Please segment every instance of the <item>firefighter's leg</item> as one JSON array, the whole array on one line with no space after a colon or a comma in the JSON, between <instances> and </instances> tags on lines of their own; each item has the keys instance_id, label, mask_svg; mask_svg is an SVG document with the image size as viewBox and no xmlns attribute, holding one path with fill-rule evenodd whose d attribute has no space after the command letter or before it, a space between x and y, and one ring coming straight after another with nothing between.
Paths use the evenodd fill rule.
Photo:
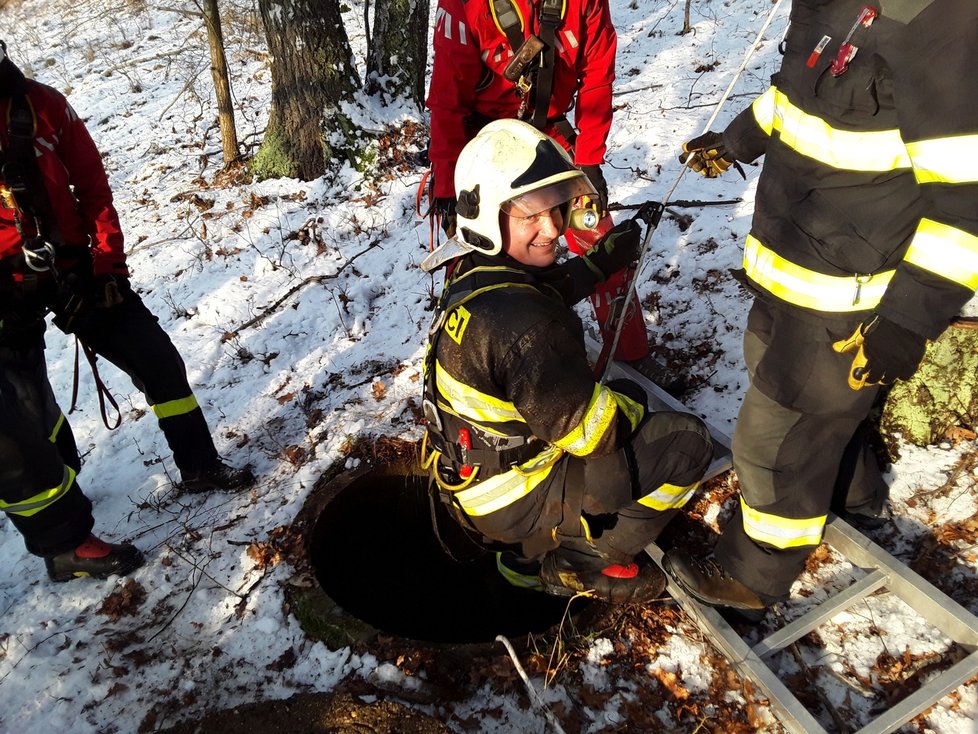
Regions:
<instances>
[{"instance_id":1,"label":"firefighter's leg","mask_svg":"<svg viewBox=\"0 0 978 734\"><path fill-rule=\"evenodd\" d=\"M590 525L596 547L610 559L623 563L632 559L657 537L682 506L691 498L713 455L713 445L707 428L697 417L690 414L663 411L651 414L625 448L613 455L586 461L584 514Z\"/></svg>"},{"instance_id":2,"label":"firefighter's leg","mask_svg":"<svg viewBox=\"0 0 978 734\"><path fill-rule=\"evenodd\" d=\"M634 294L627 306L621 334L614 358L623 361L634 362L651 354L643 312L638 297ZM616 324L612 323L613 305L616 299L625 297L628 287L628 271L619 271L598 285L591 299L602 340L606 343L614 338ZM579 256L588 250L606 233L614 226L610 216L605 216L599 223L595 230L569 230L564 234L570 250Z\"/></svg>"},{"instance_id":3,"label":"firefighter's leg","mask_svg":"<svg viewBox=\"0 0 978 734\"><path fill-rule=\"evenodd\" d=\"M879 460L868 435L874 428L869 421L864 421L857 430L844 452L832 500L832 510L846 520L864 528L880 527L890 519L887 501L890 489L883 478Z\"/></svg>"},{"instance_id":4,"label":"firefighter's leg","mask_svg":"<svg viewBox=\"0 0 978 734\"><path fill-rule=\"evenodd\" d=\"M88 536L94 523L90 503L74 482L75 471L65 467L50 431L53 400L43 360L42 342L39 335L36 347L14 349L0 346L0 455L4 456L0 468L0 506L24 537L28 551L39 556L52 555L76 547Z\"/></svg>"},{"instance_id":5,"label":"firefighter's leg","mask_svg":"<svg viewBox=\"0 0 978 734\"><path fill-rule=\"evenodd\" d=\"M142 391L157 417L160 426L173 453L174 460L181 473L195 472L214 464L218 457L208 426L187 379L184 362L159 322L128 285L124 284L120 289L123 299L122 303L111 308L93 311L77 324L76 335L97 353L128 374L136 387Z\"/></svg>"},{"instance_id":6,"label":"firefighter's leg","mask_svg":"<svg viewBox=\"0 0 978 734\"><path fill-rule=\"evenodd\" d=\"M716 546L716 559L723 569L768 602L787 598L791 585L803 569L809 553L819 544L844 455L871 407L879 389L850 390L845 379L849 365L830 348L833 340L848 327L809 323L776 312L754 320L756 328L745 335L745 354L753 378L739 415L733 439L734 466L742 489L740 504Z\"/></svg>"}]
</instances>

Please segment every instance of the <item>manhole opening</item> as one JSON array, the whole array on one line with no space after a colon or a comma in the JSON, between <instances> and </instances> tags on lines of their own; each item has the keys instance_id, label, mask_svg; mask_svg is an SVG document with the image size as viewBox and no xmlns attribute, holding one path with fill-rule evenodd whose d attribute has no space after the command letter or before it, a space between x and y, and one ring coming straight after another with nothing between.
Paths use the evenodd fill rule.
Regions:
<instances>
[{"instance_id":1,"label":"manhole opening","mask_svg":"<svg viewBox=\"0 0 978 734\"><path fill-rule=\"evenodd\" d=\"M567 600L512 586L497 573L494 553L484 553L467 562L455 561L444 552L433 533L426 478L418 476L392 475L373 470L354 479L326 503L316 521L310 541L310 558L323 591L350 615L387 634L437 643L480 643L492 641L498 633L512 637L545 631L557 625L567 610ZM457 558L470 559L478 552L437 502L439 532ZM576 614L588 604L577 599L570 610Z\"/></svg>"}]
</instances>

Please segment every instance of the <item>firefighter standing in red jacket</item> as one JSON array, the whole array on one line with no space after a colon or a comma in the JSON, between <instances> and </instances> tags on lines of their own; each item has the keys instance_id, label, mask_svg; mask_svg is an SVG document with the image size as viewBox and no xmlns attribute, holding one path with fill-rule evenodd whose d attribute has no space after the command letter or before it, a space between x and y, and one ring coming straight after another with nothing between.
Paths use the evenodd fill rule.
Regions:
<instances>
[{"instance_id":1,"label":"firefighter standing in red jacket","mask_svg":"<svg viewBox=\"0 0 978 734\"><path fill-rule=\"evenodd\" d=\"M164 331L129 285L121 229L100 155L79 117L58 91L26 78L6 56L5 45L0 66L0 119L7 121L0 131L0 192L4 205L0 210L0 275L2 279L4 328L0 330L0 345L7 336L21 353L32 352L30 378L45 402L53 403L41 356L45 311L55 311L55 323L126 372L147 397L172 450L186 490L241 489L254 482L250 471L229 467L218 456L204 418L186 378L184 363ZM21 461L0 488L2 505L28 539L28 549L41 555L51 555L33 545L23 516L10 509L39 499L28 490L41 464L23 459L33 454L12 451ZM76 486L66 472L60 491L49 491L44 511L31 516L33 523L60 512L57 508ZM70 466L73 445L60 454ZM15 444L18 438L11 430L7 437ZM58 577L69 564L52 571ZM80 562L78 572L91 571Z\"/></svg>"},{"instance_id":2,"label":"firefighter standing in red jacket","mask_svg":"<svg viewBox=\"0 0 978 734\"><path fill-rule=\"evenodd\" d=\"M441 214L447 234L453 235L456 194L453 183L455 162L463 146L489 121L507 118L522 118L558 141L571 154L575 164L589 177L597 193L594 204L601 217L596 230L575 232L567 237L569 249L580 256L614 225L607 212L608 190L601 169L612 119L612 98L617 40L607 0L440 0L435 23L433 68L427 105L431 112L431 138L429 150L433 180L434 212ZM637 296L629 304L615 358L632 363L669 390L681 391L681 384L651 357L643 315ZM591 299L603 339L608 343L614 336L611 304L626 293L628 272L615 273L600 285ZM576 129L565 116L573 106Z\"/></svg>"}]
</instances>

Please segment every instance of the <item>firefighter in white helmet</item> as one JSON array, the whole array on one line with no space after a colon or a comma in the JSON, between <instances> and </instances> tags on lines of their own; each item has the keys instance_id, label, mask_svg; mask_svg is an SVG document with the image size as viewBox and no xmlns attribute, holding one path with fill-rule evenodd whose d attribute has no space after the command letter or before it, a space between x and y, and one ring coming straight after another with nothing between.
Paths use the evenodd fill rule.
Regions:
<instances>
[{"instance_id":1,"label":"firefighter in white helmet","mask_svg":"<svg viewBox=\"0 0 978 734\"><path fill-rule=\"evenodd\" d=\"M461 151L455 173L458 221L457 236L435 251L421 266L429 271L448 266L447 281L431 331L425 363L426 466L455 519L488 548L499 551L500 570L513 582L564 596L587 590L612 604L653 598L664 589L664 577L656 566L638 561L641 551L691 497L712 455L712 442L702 422L690 414L646 411L644 391L623 379L604 386L596 382L587 358L581 322L571 307L594 291L596 283L634 262L640 246L640 226L633 219L618 225L584 257L555 264L560 238L569 225L577 197L593 194L593 186L558 144L526 123L502 119L488 125Z\"/></svg>"}]
</instances>

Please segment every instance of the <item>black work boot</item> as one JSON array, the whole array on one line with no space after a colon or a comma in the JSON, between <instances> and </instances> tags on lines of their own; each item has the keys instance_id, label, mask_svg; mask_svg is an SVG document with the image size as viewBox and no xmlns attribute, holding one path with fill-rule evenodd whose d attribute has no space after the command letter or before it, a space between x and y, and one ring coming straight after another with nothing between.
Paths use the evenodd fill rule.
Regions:
<instances>
[{"instance_id":1,"label":"black work boot","mask_svg":"<svg viewBox=\"0 0 978 734\"><path fill-rule=\"evenodd\" d=\"M612 604L647 601L657 598L664 590L666 582L663 572L653 564L641 566L635 563L624 565L609 563L607 559L564 547L560 547L546 556L541 567L540 578L544 591L552 595L569 597L579 593L583 593Z\"/></svg>"},{"instance_id":2,"label":"black work boot","mask_svg":"<svg viewBox=\"0 0 978 734\"><path fill-rule=\"evenodd\" d=\"M182 481L180 486L187 493L199 493L212 490L224 490L235 491L247 488L253 485L255 481L254 473L247 467L239 469L226 464L218 458L212 465L200 470L191 472L181 472Z\"/></svg>"},{"instance_id":3,"label":"black work boot","mask_svg":"<svg viewBox=\"0 0 978 734\"><path fill-rule=\"evenodd\" d=\"M885 526L893 521L893 514L889 504L884 504L879 511L867 510L858 512L845 510L837 512L838 516L848 524L861 531L872 530L877 530Z\"/></svg>"},{"instance_id":4,"label":"black work boot","mask_svg":"<svg viewBox=\"0 0 978 734\"><path fill-rule=\"evenodd\" d=\"M92 577L98 579L105 579L112 575L124 576L141 567L145 560L140 550L130 544L108 544L91 534L77 549L44 559L49 577L55 582L63 582L82 577Z\"/></svg>"},{"instance_id":5,"label":"black work boot","mask_svg":"<svg viewBox=\"0 0 978 734\"><path fill-rule=\"evenodd\" d=\"M510 584L518 588L539 591L543 589L540 578L541 564L521 557L513 552L496 552L496 566L501 576Z\"/></svg>"},{"instance_id":6,"label":"black work boot","mask_svg":"<svg viewBox=\"0 0 978 734\"><path fill-rule=\"evenodd\" d=\"M667 552L663 559L663 567L689 594L701 602L710 606L727 607L738 611L738 615L747 621L758 622L763 618L767 605L758 595L723 569L714 558L698 558L681 549L674 549Z\"/></svg>"}]
</instances>

